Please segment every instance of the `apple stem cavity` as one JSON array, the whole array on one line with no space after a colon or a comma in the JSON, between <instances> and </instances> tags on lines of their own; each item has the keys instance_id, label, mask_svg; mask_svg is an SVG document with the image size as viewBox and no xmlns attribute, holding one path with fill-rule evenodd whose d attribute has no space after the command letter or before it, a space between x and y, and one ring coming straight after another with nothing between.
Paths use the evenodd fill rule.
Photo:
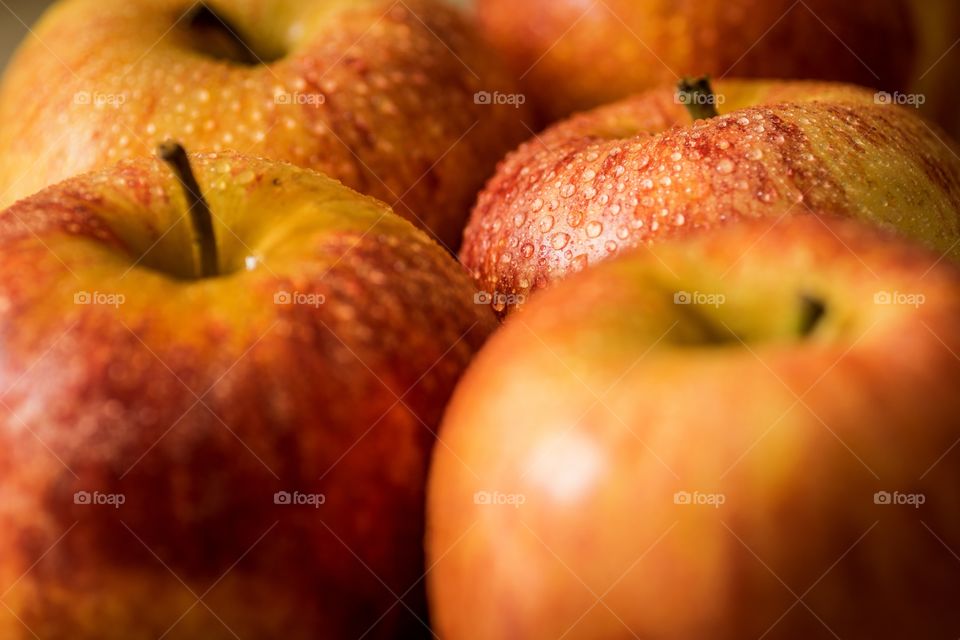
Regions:
<instances>
[{"instance_id":1,"label":"apple stem cavity","mask_svg":"<svg viewBox=\"0 0 960 640\"><path fill-rule=\"evenodd\" d=\"M800 335L805 338L811 336L819 325L826 314L827 310L826 304L820 299L811 295L801 295L802 308L800 328Z\"/></svg>"},{"instance_id":2,"label":"apple stem cavity","mask_svg":"<svg viewBox=\"0 0 960 640\"><path fill-rule=\"evenodd\" d=\"M185 194L194 232L194 243L200 255L200 278L210 278L218 276L218 253L210 208L203 195L192 168L186 150L178 143L169 141L160 145L158 152L159 157L168 164L178 180Z\"/></svg>"},{"instance_id":3,"label":"apple stem cavity","mask_svg":"<svg viewBox=\"0 0 960 640\"><path fill-rule=\"evenodd\" d=\"M677 99L687 110L694 121L713 118L719 115L716 105L717 101L708 77L704 76L696 79L684 78L678 83L677 92Z\"/></svg>"}]
</instances>

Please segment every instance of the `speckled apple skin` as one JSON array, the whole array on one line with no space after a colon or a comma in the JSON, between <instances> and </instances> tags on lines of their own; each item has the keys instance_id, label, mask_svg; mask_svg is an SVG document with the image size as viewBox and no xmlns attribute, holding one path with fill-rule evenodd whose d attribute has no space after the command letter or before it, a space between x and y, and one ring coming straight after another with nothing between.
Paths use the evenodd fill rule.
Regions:
<instances>
[{"instance_id":1,"label":"speckled apple skin","mask_svg":"<svg viewBox=\"0 0 960 640\"><path fill-rule=\"evenodd\" d=\"M445 416L428 492L429 593L437 634L445 640L647 638L662 640L844 638L950 638L960 626L956 600L960 574L955 554L960 548L960 457L956 445L960 432L960 272L954 263L854 221L807 216L753 221L627 254L566 280L535 298L523 313L512 315L479 355L459 386ZM811 336L801 338L803 299L811 295L825 303L827 312ZM921 508L874 504L875 491L925 494ZM721 507L674 504L677 491L725 495ZM674 296L681 291L726 297L724 304L676 305ZM525 497L521 505L475 503L476 491ZM874 304L880 293L925 296L924 304Z\"/></svg>"},{"instance_id":2,"label":"speckled apple skin","mask_svg":"<svg viewBox=\"0 0 960 640\"><path fill-rule=\"evenodd\" d=\"M469 277L442 248L382 204L321 175L283 164L225 153L193 156L195 170L213 211L224 276L203 280L176 279L167 274L190 274L190 235L183 218L186 204L174 178L160 161L134 161L57 185L15 205L0 216L0 249L4 256L0 289L0 545L0 637L96 639L208 638L293 639L424 636L429 634L411 613L426 621L423 592L423 505L428 458L446 400L472 355L497 324L488 307L476 305ZM73 504L75 491L124 494L121 508ZM326 495L321 507L275 505L276 491ZM74 295L83 292L125 296L120 306L75 304ZM325 296L325 304L274 304L278 292ZM260 257L252 271L243 267L251 254Z\"/></svg>"},{"instance_id":3,"label":"speckled apple skin","mask_svg":"<svg viewBox=\"0 0 960 640\"><path fill-rule=\"evenodd\" d=\"M924 70L916 71L921 44L909 5L910 0L873 0L869 2L836 2L832 0L763 0L604 0L598 3L581 0L477 0L477 13L482 29L520 77L535 106L553 120L677 80L680 76L709 74L714 77L781 78L814 79L856 83L891 90L904 90Z\"/></svg>"},{"instance_id":4,"label":"speckled apple skin","mask_svg":"<svg viewBox=\"0 0 960 640\"><path fill-rule=\"evenodd\" d=\"M798 82L729 81L716 83L715 90L724 100L718 117L694 122L669 87L650 91L556 124L508 155L480 195L465 232L461 258L482 289L522 299L562 277L631 248L704 231L738 219L802 214L820 209L894 228L953 257L960 257L960 149L940 130L903 107L875 104L872 91L847 85Z\"/></svg>"},{"instance_id":5,"label":"speckled apple skin","mask_svg":"<svg viewBox=\"0 0 960 640\"><path fill-rule=\"evenodd\" d=\"M50 184L128 158L151 154L158 143L173 137L192 151L235 150L317 169L387 203L455 250L476 194L504 154L529 135L527 109L474 103L477 91L514 93L511 83L458 10L435 0L388 1L267 0L213 1L206 3L228 19L268 64L249 67L207 57L200 51L205 44L180 17L195 3L191 0L62 0L40 21L9 67L0 90L0 204L5 206ZM123 102L116 107L109 101L118 95ZM323 96L322 105L310 97Z\"/></svg>"}]
</instances>

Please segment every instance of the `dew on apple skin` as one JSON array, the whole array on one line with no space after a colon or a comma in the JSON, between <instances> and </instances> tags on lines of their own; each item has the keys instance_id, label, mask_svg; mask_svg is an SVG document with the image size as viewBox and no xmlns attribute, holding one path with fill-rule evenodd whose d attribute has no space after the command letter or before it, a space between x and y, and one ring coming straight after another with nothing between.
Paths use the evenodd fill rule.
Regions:
<instances>
[{"instance_id":1,"label":"dew on apple skin","mask_svg":"<svg viewBox=\"0 0 960 640\"><path fill-rule=\"evenodd\" d=\"M525 223L526 219L526 214L522 212L519 212L514 215L514 219L513 219L515 227L519 228Z\"/></svg>"},{"instance_id":2,"label":"dew on apple skin","mask_svg":"<svg viewBox=\"0 0 960 640\"><path fill-rule=\"evenodd\" d=\"M531 205L531 211L535 213L541 210L544 204L544 202L541 198L537 198Z\"/></svg>"},{"instance_id":3,"label":"dew on apple skin","mask_svg":"<svg viewBox=\"0 0 960 640\"><path fill-rule=\"evenodd\" d=\"M625 226L621 226L617 231L617 235L621 240L625 240L629 237L630 233L629 229Z\"/></svg>"},{"instance_id":4,"label":"dew on apple skin","mask_svg":"<svg viewBox=\"0 0 960 640\"><path fill-rule=\"evenodd\" d=\"M596 174L595 170L589 169L584 172L582 176L582 180L586 182L591 181L595 178Z\"/></svg>"},{"instance_id":5,"label":"dew on apple skin","mask_svg":"<svg viewBox=\"0 0 960 640\"><path fill-rule=\"evenodd\" d=\"M576 191L576 187L572 184L567 184L569 185L564 186L561 191L561 195L566 198L573 196Z\"/></svg>"},{"instance_id":6,"label":"dew on apple skin","mask_svg":"<svg viewBox=\"0 0 960 640\"><path fill-rule=\"evenodd\" d=\"M592 220L586 226L586 230L588 237L592 238L596 238L602 233L603 229L603 225L600 221Z\"/></svg>"},{"instance_id":7,"label":"dew on apple skin","mask_svg":"<svg viewBox=\"0 0 960 640\"><path fill-rule=\"evenodd\" d=\"M512 260L512 254L508 252L504 252L500 257L500 262L505 264L509 264Z\"/></svg>"},{"instance_id":8,"label":"dew on apple skin","mask_svg":"<svg viewBox=\"0 0 960 640\"><path fill-rule=\"evenodd\" d=\"M534 245L528 242L522 245L520 250L521 254L524 258L528 258L532 256L534 252Z\"/></svg>"},{"instance_id":9,"label":"dew on apple skin","mask_svg":"<svg viewBox=\"0 0 960 640\"><path fill-rule=\"evenodd\" d=\"M578 211L572 211L568 217L567 222L570 227L575 228L579 227L583 222L584 216L582 212Z\"/></svg>"},{"instance_id":10,"label":"dew on apple skin","mask_svg":"<svg viewBox=\"0 0 960 640\"><path fill-rule=\"evenodd\" d=\"M763 158L763 152L760 148L756 148L751 150L747 153L747 158L754 161L757 161Z\"/></svg>"},{"instance_id":11,"label":"dew on apple skin","mask_svg":"<svg viewBox=\"0 0 960 640\"><path fill-rule=\"evenodd\" d=\"M616 204L609 206L609 210L612 215L617 215L620 213L621 209L621 205L617 204Z\"/></svg>"},{"instance_id":12,"label":"dew on apple skin","mask_svg":"<svg viewBox=\"0 0 960 640\"><path fill-rule=\"evenodd\" d=\"M640 182L640 187L644 190L649 190L653 189L654 184L652 179L646 178Z\"/></svg>"},{"instance_id":13,"label":"dew on apple skin","mask_svg":"<svg viewBox=\"0 0 960 640\"><path fill-rule=\"evenodd\" d=\"M605 248L608 253L613 253L617 251L618 245L615 241L610 240L605 243Z\"/></svg>"},{"instance_id":14,"label":"dew on apple skin","mask_svg":"<svg viewBox=\"0 0 960 640\"><path fill-rule=\"evenodd\" d=\"M558 232L552 237L551 242L551 246L556 250L560 250L564 248L569 242L570 238L569 234L562 232Z\"/></svg>"},{"instance_id":15,"label":"dew on apple skin","mask_svg":"<svg viewBox=\"0 0 960 640\"><path fill-rule=\"evenodd\" d=\"M551 215L547 215L540 220L539 227L542 233L547 233L553 228L554 224L554 217Z\"/></svg>"},{"instance_id":16,"label":"dew on apple skin","mask_svg":"<svg viewBox=\"0 0 960 640\"><path fill-rule=\"evenodd\" d=\"M732 173L735 167L733 162L729 158L724 158L719 161L716 166L716 170L722 174L728 174Z\"/></svg>"},{"instance_id":17,"label":"dew on apple skin","mask_svg":"<svg viewBox=\"0 0 960 640\"><path fill-rule=\"evenodd\" d=\"M721 150L725 150L729 148L730 144L727 140L721 140L716 143L716 147Z\"/></svg>"}]
</instances>

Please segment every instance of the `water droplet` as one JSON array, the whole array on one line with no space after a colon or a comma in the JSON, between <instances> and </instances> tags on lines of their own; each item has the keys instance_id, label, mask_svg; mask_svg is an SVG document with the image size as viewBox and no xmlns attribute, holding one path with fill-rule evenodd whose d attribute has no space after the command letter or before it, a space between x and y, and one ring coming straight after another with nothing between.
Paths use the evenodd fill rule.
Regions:
<instances>
[{"instance_id":1,"label":"water droplet","mask_svg":"<svg viewBox=\"0 0 960 640\"><path fill-rule=\"evenodd\" d=\"M576 188L573 184L569 184L564 186L560 193L564 197L571 197L576 192Z\"/></svg>"},{"instance_id":2,"label":"water droplet","mask_svg":"<svg viewBox=\"0 0 960 640\"><path fill-rule=\"evenodd\" d=\"M719 173L724 174L729 174L733 172L734 168L734 163L730 159L724 158L716 165L716 169Z\"/></svg>"},{"instance_id":3,"label":"water droplet","mask_svg":"<svg viewBox=\"0 0 960 640\"><path fill-rule=\"evenodd\" d=\"M541 232L546 233L550 231L553 227L554 223L554 217L549 215L542 217L539 225Z\"/></svg>"},{"instance_id":4,"label":"water droplet","mask_svg":"<svg viewBox=\"0 0 960 640\"><path fill-rule=\"evenodd\" d=\"M602 232L603 228L603 224L598 221L590 221L586 227L587 235L592 238L599 236Z\"/></svg>"},{"instance_id":5,"label":"water droplet","mask_svg":"<svg viewBox=\"0 0 960 640\"><path fill-rule=\"evenodd\" d=\"M599 156L599 154L595 151L590 151L586 156L586 160L591 162L597 160Z\"/></svg>"},{"instance_id":6,"label":"water droplet","mask_svg":"<svg viewBox=\"0 0 960 640\"><path fill-rule=\"evenodd\" d=\"M629 237L630 233L629 229L625 226L621 226L617 231L617 235L621 240L625 240Z\"/></svg>"},{"instance_id":7,"label":"water droplet","mask_svg":"<svg viewBox=\"0 0 960 640\"><path fill-rule=\"evenodd\" d=\"M570 237L567 233L559 232L554 235L551 240L551 245L555 250L559 250L564 248L568 244Z\"/></svg>"},{"instance_id":8,"label":"water droplet","mask_svg":"<svg viewBox=\"0 0 960 640\"><path fill-rule=\"evenodd\" d=\"M645 190L650 190L653 188L654 184L652 180L648 178L647 178L640 182L640 184L641 188Z\"/></svg>"},{"instance_id":9,"label":"water droplet","mask_svg":"<svg viewBox=\"0 0 960 640\"><path fill-rule=\"evenodd\" d=\"M609 209L610 213L613 215L617 215L619 214L621 210L621 206L618 204L613 204Z\"/></svg>"},{"instance_id":10,"label":"water droplet","mask_svg":"<svg viewBox=\"0 0 960 640\"><path fill-rule=\"evenodd\" d=\"M586 189L583 194L584 198L589 200L596 196L597 190L591 186Z\"/></svg>"},{"instance_id":11,"label":"water droplet","mask_svg":"<svg viewBox=\"0 0 960 640\"><path fill-rule=\"evenodd\" d=\"M669 187L672 183L672 181L670 177L669 176L665 176L660 180L660 184L665 187Z\"/></svg>"},{"instance_id":12,"label":"water droplet","mask_svg":"<svg viewBox=\"0 0 960 640\"><path fill-rule=\"evenodd\" d=\"M512 260L512 255L508 252L506 252L502 254L500 258L500 262L507 264L511 262Z\"/></svg>"},{"instance_id":13,"label":"water droplet","mask_svg":"<svg viewBox=\"0 0 960 640\"><path fill-rule=\"evenodd\" d=\"M574 211L569 214L567 221L570 227L576 228L581 225L583 221L583 213L578 211Z\"/></svg>"},{"instance_id":14,"label":"water droplet","mask_svg":"<svg viewBox=\"0 0 960 640\"><path fill-rule=\"evenodd\" d=\"M523 225L526 220L526 214L522 212L517 212L514 217L514 222L515 226L519 228Z\"/></svg>"},{"instance_id":15,"label":"water droplet","mask_svg":"<svg viewBox=\"0 0 960 640\"><path fill-rule=\"evenodd\" d=\"M742 126L746 126L750 124L750 120L747 117L743 116L744 117L740 117L737 121L737 125L738 124Z\"/></svg>"},{"instance_id":16,"label":"water droplet","mask_svg":"<svg viewBox=\"0 0 960 640\"><path fill-rule=\"evenodd\" d=\"M540 210L543 206L544 202L541 198L537 198L531 205L531 211L536 212Z\"/></svg>"},{"instance_id":17,"label":"water droplet","mask_svg":"<svg viewBox=\"0 0 960 640\"><path fill-rule=\"evenodd\" d=\"M675 216L674 221L675 225L680 226L684 225L686 220L684 214L680 213L679 213Z\"/></svg>"},{"instance_id":18,"label":"water droplet","mask_svg":"<svg viewBox=\"0 0 960 640\"><path fill-rule=\"evenodd\" d=\"M730 145L728 141L724 140L720 140L716 145L718 149L722 150L726 150Z\"/></svg>"},{"instance_id":19,"label":"water droplet","mask_svg":"<svg viewBox=\"0 0 960 640\"><path fill-rule=\"evenodd\" d=\"M680 151L676 151L671 154L671 159L673 162L677 162L682 159L682 155Z\"/></svg>"},{"instance_id":20,"label":"water droplet","mask_svg":"<svg viewBox=\"0 0 960 640\"><path fill-rule=\"evenodd\" d=\"M521 247L520 251L522 256L525 258L531 257L534 252L534 248L533 244L529 243L524 243Z\"/></svg>"},{"instance_id":21,"label":"water droplet","mask_svg":"<svg viewBox=\"0 0 960 640\"><path fill-rule=\"evenodd\" d=\"M763 152L760 148L750 150L747 154L748 159L756 161L761 159L763 156Z\"/></svg>"},{"instance_id":22,"label":"water droplet","mask_svg":"<svg viewBox=\"0 0 960 640\"><path fill-rule=\"evenodd\" d=\"M589 169L583 173L582 177L583 181L590 181L594 179L597 173L593 170Z\"/></svg>"},{"instance_id":23,"label":"water droplet","mask_svg":"<svg viewBox=\"0 0 960 640\"><path fill-rule=\"evenodd\" d=\"M572 266L574 270L579 271L584 269L588 266L589 262L587 254L579 254L572 259Z\"/></svg>"},{"instance_id":24,"label":"water droplet","mask_svg":"<svg viewBox=\"0 0 960 640\"><path fill-rule=\"evenodd\" d=\"M617 250L618 246L615 241L610 240L605 243L605 248L608 253L613 253Z\"/></svg>"}]
</instances>

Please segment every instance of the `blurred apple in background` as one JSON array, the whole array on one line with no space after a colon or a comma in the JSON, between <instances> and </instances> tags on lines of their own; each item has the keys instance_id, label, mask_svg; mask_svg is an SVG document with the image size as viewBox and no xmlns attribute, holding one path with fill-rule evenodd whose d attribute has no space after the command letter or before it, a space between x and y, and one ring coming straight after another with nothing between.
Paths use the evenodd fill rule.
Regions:
<instances>
[{"instance_id":1,"label":"blurred apple in background","mask_svg":"<svg viewBox=\"0 0 960 640\"><path fill-rule=\"evenodd\" d=\"M453 395L431 469L428 503L429 594L437 635L445 640L642 638L675 639L953 638L960 628L956 597L960 584L960 460L955 446L960 435L960 269L938 256L856 222L811 216L755 221L622 256L557 285L510 319L481 352Z\"/></svg>"},{"instance_id":2,"label":"blurred apple in background","mask_svg":"<svg viewBox=\"0 0 960 640\"><path fill-rule=\"evenodd\" d=\"M534 137L509 156L481 194L465 233L461 258L483 290L508 307L555 280L627 249L697 232L740 218L777 217L820 209L893 228L956 258L960 251L960 150L939 128L922 120L913 109L878 102L873 91L848 85L802 82L720 81L713 86L689 86L684 93L666 86L571 118ZM700 110L706 118L692 121Z\"/></svg>"},{"instance_id":3,"label":"blurred apple in background","mask_svg":"<svg viewBox=\"0 0 960 640\"><path fill-rule=\"evenodd\" d=\"M496 323L488 308L476 305L470 279L443 249L383 205L318 174L286 165L225 153L192 156L198 184L186 192L206 194L206 200L187 201L171 172L157 160L132 161L51 187L0 215L0 347L4 355L0 368L0 594L0 637L97 639L186 638L343 638L428 636L423 589L423 508L428 458L443 408L462 370ZM190 216L208 207L207 224L188 224Z\"/></svg>"},{"instance_id":4,"label":"blurred apple in background","mask_svg":"<svg viewBox=\"0 0 960 640\"><path fill-rule=\"evenodd\" d=\"M0 203L10 203L56 181L130 157L149 154L160 141L175 137L194 150L236 150L321 170L354 188L396 205L398 213L433 232L443 242L455 250L473 197L504 153L528 136L526 105L458 10L438 0L332 2L325 0L257 0L194 2L190 0L62 0L44 16L8 67L0 94Z\"/></svg>"},{"instance_id":5,"label":"blurred apple in background","mask_svg":"<svg viewBox=\"0 0 960 640\"><path fill-rule=\"evenodd\" d=\"M929 91L929 110L945 118L944 124L960 124L954 111L958 95L953 81L960 53L950 49L960 37L960 10L954 0L882 0L842 2L831 0L603 0L592 2L581 0L476 0L477 12L484 30L522 80L524 89L544 116L555 119L679 79L682 75L703 74L724 77L821 79L856 83L892 92Z\"/></svg>"}]
</instances>

